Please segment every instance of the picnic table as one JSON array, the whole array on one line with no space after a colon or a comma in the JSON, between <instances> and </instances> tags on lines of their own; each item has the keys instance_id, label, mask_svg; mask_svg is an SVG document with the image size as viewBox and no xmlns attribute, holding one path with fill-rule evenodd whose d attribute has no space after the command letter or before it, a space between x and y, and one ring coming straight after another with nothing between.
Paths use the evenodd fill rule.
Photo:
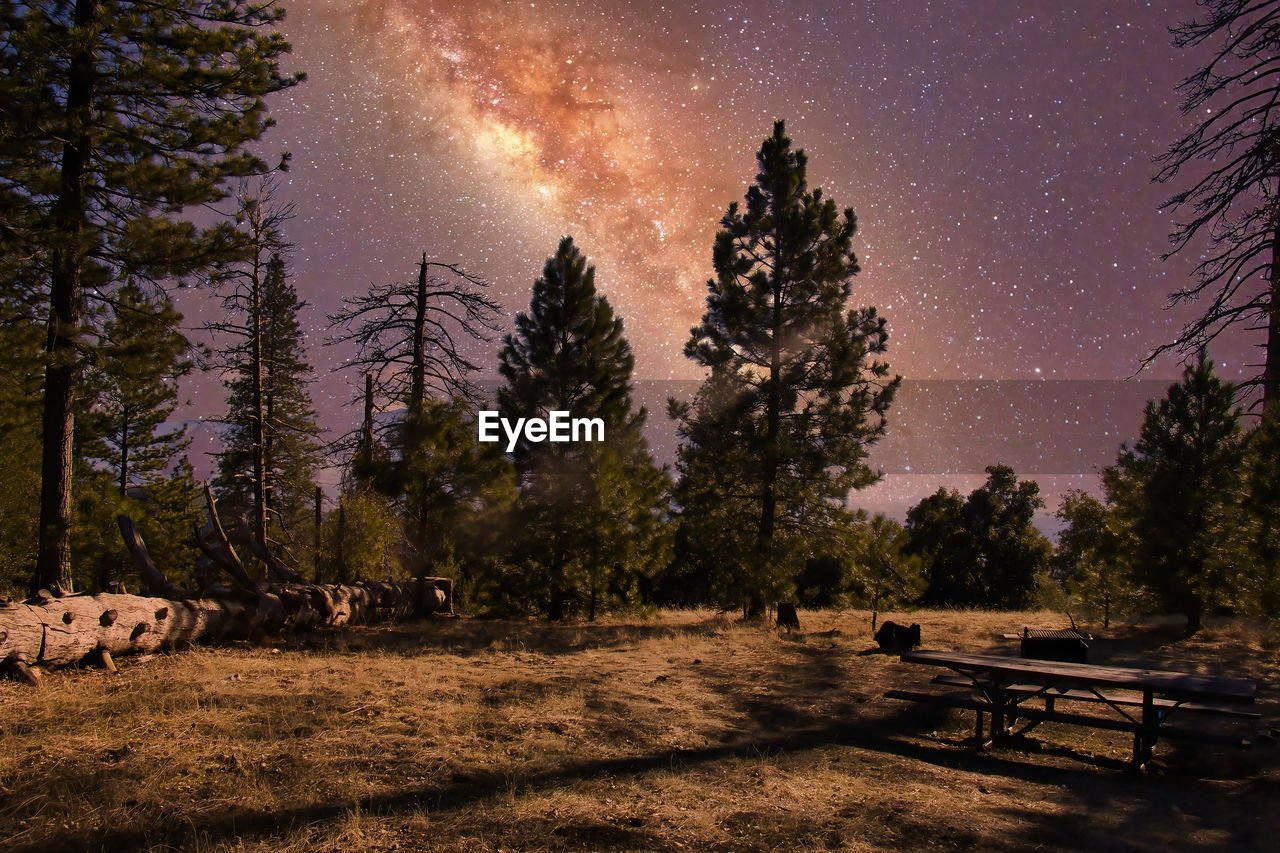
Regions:
<instances>
[{"instance_id":1,"label":"picnic table","mask_svg":"<svg viewBox=\"0 0 1280 853\"><path fill-rule=\"evenodd\" d=\"M1212 741L1222 740L1201 729L1165 726L1170 715L1189 720L1198 715L1256 718L1260 715L1244 707L1253 702L1258 688L1253 680L1179 672L929 650L903 652L901 661L950 669L931 683L962 688L961 692L943 694L891 689L886 697L975 710L977 714L976 736L987 745L1004 736L1022 733L1047 720L1133 733L1134 737L1133 764L1145 767L1160 736ZM1081 713L1077 709L1085 703L1110 709L1113 714ZM983 740L983 714L990 714L990 739ZM1019 732L1013 729L1018 718L1027 722ZM1060 701L1069 702L1067 711L1057 706ZM1029 703L1041 699L1041 707Z\"/></svg>"}]
</instances>

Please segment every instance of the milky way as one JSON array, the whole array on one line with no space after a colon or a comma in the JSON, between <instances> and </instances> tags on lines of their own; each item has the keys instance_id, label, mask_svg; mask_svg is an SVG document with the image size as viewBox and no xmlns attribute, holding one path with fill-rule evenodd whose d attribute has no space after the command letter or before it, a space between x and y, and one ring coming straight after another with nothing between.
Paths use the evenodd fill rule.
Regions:
<instances>
[{"instance_id":1,"label":"milky way","mask_svg":"<svg viewBox=\"0 0 1280 853\"><path fill-rule=\"evenodd\" d=\"M407 276L420 252L464 264L492 280L512 312L526 306L530 285L561 234L571 234L599 267L599 284L625 318L645 377L693 376L679 349L701 310L716 221L754 176L753 153L777 117L810 156L810 183L859 214L862 267L854 299L878 306L891 322L893 366L910 378L1117 378L1130 375L1149 348L1169 338L1183 318L1162 310L1165 295L1187 276L1186 260L1159 261L1172 220L1155 209L1173 188L1151 185L1151 161L1182 128L1173 88L1196 60L1169 47L1166 27L1194 10L1190 4L904 3L565 3L299 0L290 4L285 29L310 80L274 104L280 124L270 141L295 153L290 188L304 212L295 223L300 289L325 309L341 294L380 279ZM1249 349L1240 341L1217 354L1232 372Z\"/></svg>"},{"instance_id":2,"label":"milky way","mask_svg":"<svg viewBox=\"0 0 1280 853\"><path fill-rule=\"evenodd\" d=\"M1193 2L843 2L653 3L595 0L591 3L416 0L292 0L283 29L309 82L275 98L270 144L294 153L287 191L300 207L290 235L298 245L295 284L312 305L313 345L323 338L323 313L371 283L409 277L421 252L488 277L509 314L527 307L532 283L562 234L571 234L597 267L597 284L624 318L642 379L697 376L680 349L702 310L716 221L754 178L754 154L778 117L809 156L809 181L860 217L855 303L877 306L890 322L890 363L909 379L1118 379L1132 375L1151 348L1172 338L1187 315L1162 310L1167 294L1185 282L1194 257L1161 260L1174 219L1158 205L1177 188L1151 184L1152 162L1183 130L1174 86L1203 58L1172 49L1166 28L1197 11ZM1255 341L1235 334L1212 353L1227 376L1249 375ZM322 407L346 399L350 391L326 380L316 395ZM322 377L341 353L316 347L313 356ZM1175 377L1178 365L1170 358L1146 375Z\"/></svg>"}]
</instances>

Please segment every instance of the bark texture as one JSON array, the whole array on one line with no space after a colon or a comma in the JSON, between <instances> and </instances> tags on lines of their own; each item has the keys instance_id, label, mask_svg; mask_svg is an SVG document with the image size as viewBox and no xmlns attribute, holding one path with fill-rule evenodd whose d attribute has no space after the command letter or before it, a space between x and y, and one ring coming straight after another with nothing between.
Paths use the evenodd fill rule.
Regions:
<instances>
[{"instance_id":1,"label":"bark texture","mask_svg":"<svg viewBox=\"0 0 1280 853\"><path fill-rule=\"evenodd\" d=\"M25 602L0 602L0 664L36 684L40 677L36 666L57 667L86 661L110 667L109 661L116 656L151 652L190 644L262 637L289 630L332 627L452 613L452 580L423 576L407 582L363 582L344 584L321 584L302 581L261 584L243 575L233 578L235 586L210 586L197 594L169 582L151 559L131 520L122 516L119 520L122 535L135 560L150 595L112 594L61 594L42 589Z\"/></svg>"}]
</instances>

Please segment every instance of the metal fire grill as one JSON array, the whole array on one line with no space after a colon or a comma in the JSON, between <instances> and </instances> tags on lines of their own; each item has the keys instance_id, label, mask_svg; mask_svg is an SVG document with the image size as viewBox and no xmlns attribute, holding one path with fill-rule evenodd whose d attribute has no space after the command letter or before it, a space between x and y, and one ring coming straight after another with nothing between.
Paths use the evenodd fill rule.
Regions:
<instances>
[{"instance_id":1,"label":"metal fire grill","mask_svg":"<svg viewBox=\"0 0 1280 853\"><path fill-rule=\"evenodd\" d=\"M1074 629L1033 629L1025 626L1021 639L1021 657L1026 658L1070 662L1087 663L1088 640L1092 638Z\"/></svg>"}]
</instances>

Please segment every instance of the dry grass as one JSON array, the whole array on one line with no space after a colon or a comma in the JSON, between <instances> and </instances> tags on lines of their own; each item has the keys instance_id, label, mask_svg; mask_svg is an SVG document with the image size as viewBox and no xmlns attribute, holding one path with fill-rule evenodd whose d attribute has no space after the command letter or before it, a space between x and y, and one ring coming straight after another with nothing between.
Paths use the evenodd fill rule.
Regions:
<instances>
[{"instance_id":1,"label":"dry grass","mask_svg":"<svg viewBox=\"0 0 1280 853\"><path fill-rule=\"evenodd\" d=\"M1269 849L1280 828L1274 805L1280 791L1279 750L1266 739L1247 751L1162 742L1153 772L1139 776L1124 770L1132 745L1125 735L1046 724L1018 743L982 753L967 742L973 715L920 708L880 698L891 687L925 683L932 674L871 653L866 613L800 613L804 634L783 635L706 612L562 626L529 622L457 620L341 632L273 647L200 649L123 664L117 676L95 671L53 673L42 690L0 681L0 849L13 850L500 851L591 850L801 851L903 849ZM1260 678L1265 729L1277 723L1280 637L1265 628L1232 623L1181 640L1174 625L1122 625L1094 646L1101 659ZM995 635L1025 625L1058 625L1053 614L915 613L928 647L991 651L1002 645Z\"/></svg>"}]
</instances>

